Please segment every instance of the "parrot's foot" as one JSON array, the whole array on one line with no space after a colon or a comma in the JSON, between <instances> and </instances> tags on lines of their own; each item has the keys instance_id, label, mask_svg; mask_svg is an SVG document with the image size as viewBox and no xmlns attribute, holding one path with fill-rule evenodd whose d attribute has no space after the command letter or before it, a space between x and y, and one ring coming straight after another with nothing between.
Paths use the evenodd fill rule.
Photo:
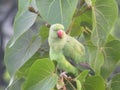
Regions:
<instances>
[{"instance_id":1,"label":"parrot's foot","mask_svg":"<svg viewBox=\"0 0 120 90\"><path fill-rule=\"evenodd\" d=\"M72 77L67 75L67 72L62 72L60 75L60 77L64 77L63 78L68 80L72 80Z\"/></svg>"},{"instance_id":2,"label":"parrot's foot","mask_svg":"<svg viewBox=\"0 0 120 90\"><path fill-rule=\"evenodd\" d=\"M62 72L60 75L60 78L58 79L57 88L59 90L67 90L64 82L64 77L67 77L66 72Z\"/></svg>"},{"instance_id":3,"label":"parrot's foot","mask_svg":"<svg viewBox=\"0 0 120 90\"><path fill-rule=\"evenodd\" d=\"M68 72L62 72L60 75L60 77L66 77L67 79L67 77L66 73Z\"/></svg>"},{"instance_id":4,"label":"parrot's foot","mask_svg":"<svg viewBox=\"0 0 120 90\"><path fill-rule=\"evenodd\" d=\"M62 72L60 75L60 77L66 80L70 81L74 81L74 79L72 77L67 75L67 72Z\"/></svg>"},{"instance_id":5,"label":"parrot's foot","mask_svg":"<svg viewBox=\"0 0 120 90\"><path fill-rule=\"evenodd\" d=\"M67 86L68 84L72 86L70 87L74 87L72 85L74 81L75 83L75 79L70 76L67 75L67 72L61 72L60 77L57 84L57 89L60 90L67 90ZM67 85L66 83L67 81Z\"/></svg>"}]
</instances>

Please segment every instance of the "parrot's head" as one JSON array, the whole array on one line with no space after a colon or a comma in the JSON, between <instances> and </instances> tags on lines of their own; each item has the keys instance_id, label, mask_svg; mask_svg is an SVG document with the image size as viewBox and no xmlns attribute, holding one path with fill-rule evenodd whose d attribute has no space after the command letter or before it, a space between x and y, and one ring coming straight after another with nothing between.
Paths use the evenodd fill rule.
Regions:
<instances>
[{"instance_id":1,"label":"parrot's head","mask_svg":"<svg viewBox=\"0 0 120 90\"><path fill-rule=\"evenodd\" d=\"M50 27L50 31L49 35L53 38L59 39L63 39L65 35L66 35L64 30L64 26L60 24L54 24Z\"/></svg>"}]
</instances>

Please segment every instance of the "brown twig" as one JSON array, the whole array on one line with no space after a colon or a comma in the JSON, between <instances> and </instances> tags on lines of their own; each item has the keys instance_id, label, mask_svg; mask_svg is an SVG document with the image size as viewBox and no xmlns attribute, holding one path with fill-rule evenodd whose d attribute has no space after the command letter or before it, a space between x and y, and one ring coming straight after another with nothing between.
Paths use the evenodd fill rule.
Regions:
<instances>
[{"instance_id":1,"label":"brown twig","mask_svg":"<svg viewBox=\"0 0 120 90\"><path fill-rule=\"evenodd\" d=\"M90 7L87 6L83 11L79 10L78 11L73 17L79 16L86 12L86 11L91 10L92 7L88 6Z\"/></svg>"},{"instance_id":2,"label":"brown twig","mask_svg":"<svg viewBox=\"0 0 120 90\"><path fill-rule=\"evenodd\" d=\"M66 72L63 72L60 76L63 80L64 81L65 80L70 84L73 89L73 90L77 90L71 82L71 81L75 81L76 80L71 77L66 75ZM66 86L64 84L63 90L66 90Z\"/></svg>"},{"instance_id":3,"label":"brown twig","mask_svg":"<svg viewBox=\"0 0 120 90\"><path fill-rule=\"evenodd\" d=\"M49 28L50 28L51 25L47 23L45 23L45 26Z\"/></svg>"},{"instance_id":4,"label":"brown twig","mask_svg":"<svg viewBox=\"0 0 120 90\"><path fill-rule=\"evenodd\" d=\"M41 17L40 13L37 11L36 11L34 7L30 6L28 8L29 11L36 14L40 17ZM51 25L45 22L45 24L44 25L49 28L50 28Z\"/></svg>"},{"instance_id":5,"label":"brown twig","mask_svg":"<svg viewBox=\"0 0 120 90\"><path fill-rule=\"evenodd\" d=\"M71 29L75 21L75 19L74 17L69 27L66 31L66 34L69 34L71 31Z\"/></svg>"},{"instance_id":6,"label":"brown twig","mask_svg":"<svg viewBox=\"0 0 120 90\"><path fill-rule=\"evenodd\" d=\"M79 10L84 3L84 0L79 0L77 7Z\"/></svg>"},{"instance_id":7,"label":"brown twig","mask_svg":"<svg viewBox=\"0 0 120 90\"><path fill-rule=\"evenodd\" d=\"M38 11L36 11L34 7L30 6L28 8L29 11L36 14L41 17Z\"/></svg>"}]
</instances>

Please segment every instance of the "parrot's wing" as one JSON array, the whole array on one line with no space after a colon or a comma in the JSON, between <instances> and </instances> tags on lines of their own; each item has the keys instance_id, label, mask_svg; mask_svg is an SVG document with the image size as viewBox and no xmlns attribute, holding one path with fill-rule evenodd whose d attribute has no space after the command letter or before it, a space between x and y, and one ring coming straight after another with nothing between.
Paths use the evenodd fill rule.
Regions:
<instances>
[{"instance_id":1,"label":"parrot's wing","mask_svg":"<svg viewBox=\"0 0 120 90\"><path fill-rule=\"evenodd\" d=\"M50 59L56 61L57 63L57 67L61 69L67 71L65 72L70 72L74 74L77 74L78 72L78 70L68 61L66 59L61 50L56 50L55 48L55 50L52 48L50 48L50 53L49 51Z\"/></svg>"},{"instance_id":2,"label":"parrot's wing","mask_svg":"<svg viewBox=\"0 0 120 90\"><path fill-rule=\"evenodd\" d=\"M76 67L81 71L86 70L84 69L90 70L90 74L93 75L94 75L94 72L91 68L86 62L85 53L85 49L83 45L74 38L69 36L67 36L67 41L63 49L63 53L67 60L69 60L70 63Z\"/></svg>"},{"instance_id":3,"label":"parrot's wing","mask_svg":"<svg viewBox=\"0 0 120 90\"><path fill-rule=\"evenodd\" d=\"M67 41L63 49L63 53L65 56L66 57L71 59L75 61L75 63L84 62L85 58L84 59L85 55L85 49L83 45L74 38L68 35L67 36Z\"/></svg>"}]
</instances>

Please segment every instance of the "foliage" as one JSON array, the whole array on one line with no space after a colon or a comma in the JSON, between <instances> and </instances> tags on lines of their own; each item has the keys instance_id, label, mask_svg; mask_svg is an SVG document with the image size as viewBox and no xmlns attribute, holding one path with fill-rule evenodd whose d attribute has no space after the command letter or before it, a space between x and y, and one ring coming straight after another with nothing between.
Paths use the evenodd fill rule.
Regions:
<instances>
[{"instance_id":1,"label":"foliage","mask_svg":"<svg viewBox=\"0 0 120 90\"><path fill-rule=\"evenodd\" d=\"M108 79L111 74L119 64L120 56L120 36L115 32L118 32L120 19L117 20L118 16L118 9L117 4L115 0L18 0L19 7L18 12L15 18L14 25L14 34L8 44L6 48L5 59L5 63L8 71L11 77L10 83L6 90L107 90L119 90L120 88L119 84L120 80L120 74L113 76L108 82ZM49 33L49 29L50 25L55 23L59 23L64 25L67 33L72 36L75 37L84 44L86 51L87 62L95 73L94 75L90 75L89 70L84 70L76 76L70 73L66 75L61 75L61 71L56 67L57 63L50 60L48 55L49 49L48 45L47 40ZM119 0L118 1L119 4Z\"/></svg>"}]
</instances>

